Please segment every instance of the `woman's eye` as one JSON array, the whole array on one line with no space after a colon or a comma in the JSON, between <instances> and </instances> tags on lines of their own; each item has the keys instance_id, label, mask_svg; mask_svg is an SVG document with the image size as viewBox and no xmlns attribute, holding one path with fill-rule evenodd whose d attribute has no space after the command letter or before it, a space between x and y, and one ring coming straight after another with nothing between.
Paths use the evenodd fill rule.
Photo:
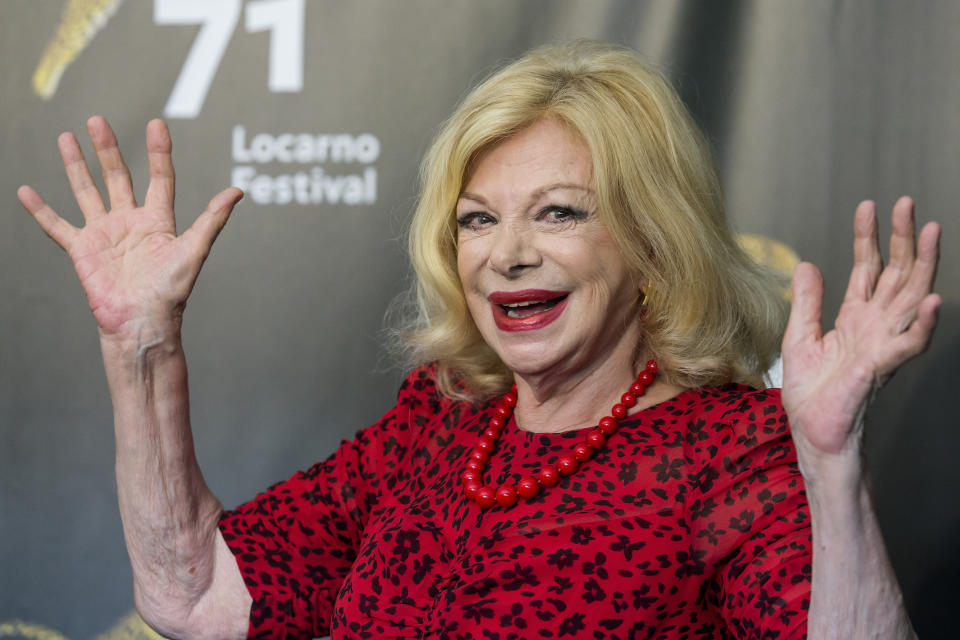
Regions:
<instances>
[{"instance_id":1,"label":"woman's eye","mask_svg":"<svg viewBox=\"0 0 960 640\"><path fill-rule=\"evenodd\" d=\"M582 220L588 217L588 212L571 207L565 207L553 206L542 210L538 218L547 222L554 223L559 223L572 222Z\"/></svg>"},{"instance_id":2,"label":"woman's eye","mask_svg":"<svg viewBox=\"0 0 960 640\"><path fill-rule=\"evenodd\" d=\"M482 229L494 223L494 218L488 214L480 212L472 212L461 215L457 219L457 224L461 229L478 230Z\"/></svg>"}]
</instances>

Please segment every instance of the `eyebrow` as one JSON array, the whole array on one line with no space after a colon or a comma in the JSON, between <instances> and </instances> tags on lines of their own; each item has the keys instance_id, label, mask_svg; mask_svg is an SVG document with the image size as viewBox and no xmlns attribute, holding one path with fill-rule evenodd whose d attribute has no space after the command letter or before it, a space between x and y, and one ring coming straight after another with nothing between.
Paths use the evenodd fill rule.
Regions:
<instances>
[{"instance_id":1,"label":"eyebrow","mask_svg":"<svg viewBox=\"0 0 960 640\"><path fill-rule=\"evenodd\" d=\"M594 190L579 184L573 183L554 183L540 188L532 193L530 201L535 202L551 191L563 189L576 190L582 191L590 195L594 195ZM484 205L489 206L488 202L482 196L465 191L460 194L459 199L468 199Z\"/></svg>"}]
</instances>

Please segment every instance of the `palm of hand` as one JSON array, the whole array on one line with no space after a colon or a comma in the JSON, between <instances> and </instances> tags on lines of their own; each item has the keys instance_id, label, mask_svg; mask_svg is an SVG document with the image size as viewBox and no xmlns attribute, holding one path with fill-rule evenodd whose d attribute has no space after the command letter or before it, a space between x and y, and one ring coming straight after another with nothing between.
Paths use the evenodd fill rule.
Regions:
<instances>
[{"instance_id":1,"label":"palm of hand","mask_svg":"<svg viewBox=\"0 0 960 640\"><path fill-rule=\"evenodd\" d=\"M796 429L806 427L803 433L817 450L832 453L839 452L848 440L848 425L854 428L872 391L882 383L882 379L874 373L880 369L879 363L875 361L869 345L874 342L872 335L858 338L858 330L875 331L877 327L844 327L842 320L868 312L855 302L852 309L846 304L840 311L836 328L826 334L818 341L810 339L792 346L784 355L783 403ZM811 372L819 372L817 376L811 376Z\"/></svg>"},{"instance_id":2,"label":"palm of hand","mask_svg":"<svg viewBox=\"0 0 960 640\"><path fill-rule=\"evenodd\" d=\"M182 306L196 276L185 264L190 259L175 234L172 211L135 209L121 212L114 211L87 224L71 245L68 251L97 323L106 334L121 332L125 323L142 312L169 310Z\"/></svg>"},{"instance_id":3,"label":"palm of hand","mask_svg":"<svg viewBox=\"0 0 960 640\"><path fill-rule=\"evenodd\" d=\"M21 202L49 236L69 254L102 334L116 335L128 330L135 333L135 321L179 321L179 316L213 242L242 194L238 189L227 189L213 198L207 208L184 234L177 236L173 206L174 183L169 133L162 121L152 121L147 128L147 145L150 159L151 179L144 206L137 208L128 171L121 158L114 135L103 118L91 118L88 125L103 172L113 210L108 212L92 180L75 138L70 133L60 136L60 149L72 190L87 222L81 230L61 219L30 187L21 187L18 193Z\"/></svg>"},{"instance_id":4,"label":"palm of hand","mask_svg":"<svg viewBox=\"0 0 960 640\"><path fill-rule=\"evenodd\" d=\"M909 198L902 198L894 207L890 265L884 269L877 244L877 228L873 203L861 203L855 221L855 261L848 288L833 330L821 335L822 280L815 266L805 263L798 266L793 279L793 306L783 345L784 373L782 399L800 455L821 458L859 449L863 413L873 393L906 361L926 349L936 323L939 296L930 293L936 269L939 227L931 223L922 230L918 243L914 241L913 206Z\"/></svg>"}]
</instances>

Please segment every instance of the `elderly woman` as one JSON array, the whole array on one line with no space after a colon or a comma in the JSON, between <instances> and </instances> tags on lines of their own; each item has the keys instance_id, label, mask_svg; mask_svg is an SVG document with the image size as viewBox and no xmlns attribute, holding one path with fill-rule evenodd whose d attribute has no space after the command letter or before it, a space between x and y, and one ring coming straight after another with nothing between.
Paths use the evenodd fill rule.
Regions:
<instances>
[{"instance_id":1,"label":"elderly woman","mask_svg":"<svg viewBox=\"0 0 960 640\"><path fill-rule=\"evenodd\" d=\"M779 348L786 315L774 280L739 251L723 221L720 192L704 142L666 81L628 50L581 42L535 50L492 76L469 95L440 132L424 163L422 192L409 235L421 317L404 336L415 364L393 409L330 457L228 513L205 485L192 448L181 324L185 301L220 229L242 193L223 190L183 235L175 235L170 135L160 120L146 126L151 179L142 208L138 206L113 133L101 117L88 122L111 202L106 209L71 133L59 137L60 152L87 226L78 230L56 215L29 186L18 191L22 204L72 259L98 325L115 414L119 499L140 613L157 630L172 637L473 637L481 627L485 637L703 638L750 637L908 637L913 634L873 515L861 453L864 410L873 392L902 362L924 350L934 327L940 298L930 293L937 260L938 226L928 224L915 242L912 203L904 197L894 207L890 266L882 267L873 203L856 209L853 273L834 331L821 333L822 282L815 267L802 263L793 277L793 306L782 344L784 389L755 390Z\"/></svg>"}]
</instances>

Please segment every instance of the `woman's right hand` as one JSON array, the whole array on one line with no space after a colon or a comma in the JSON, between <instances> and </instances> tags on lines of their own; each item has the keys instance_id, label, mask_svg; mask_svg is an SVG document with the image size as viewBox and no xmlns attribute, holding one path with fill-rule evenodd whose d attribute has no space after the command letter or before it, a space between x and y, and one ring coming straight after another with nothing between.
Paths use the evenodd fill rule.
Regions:
<instances>
[{"instance_id":1,"label":"woman's right hand","mask_svg":"<svg viewBox=\"0 0 960 640\"><path fill-rule=\"evenodd\" d=\"M233 557L216 526L223 508L204 481L193 450L185 357L179 346L181 314L204 261L242 192L232 187L217 194L188 230L177 236L174 214L174 179L169 131L161 120L148 122L146 136L151 176L143 206L137 207L128 170L121 157L114 134L104 118L94 116L87 123L109 195L109 212L93 180L74 135L64 132L58 141L69 182L86 224L78 229L56 214L31 187L22 186L17 197L47 234L70 255L100 330L105 366L114 409L118 500L134 577L135 602L142 618L167 637L245 637L251 600ZM143 358L149 347L163 344L162 357Z\"/></svg>"},{"instance_id":2,"label":"woman's right hand","mask_svg":"<svg viewBox=\"0 0 960 640\"><path fill-rule=\"evenodd\" d=\"M153 120L147 124L146 139L149 158L150 180L143 206L137 205L129 172L121 156L114 133L104 118L97 116L88 119L87 126L96 151L109 197L109 212L94 182L76 139L72 133L61 133L58 144L70 185L86 223L83 228L75 227L61 217L29 186L19 187L17 198L50 237L69 254L104 339L141 340L144 326L165 326L172 322L178 327L185 303L214 241L243 193L237 188L228 188L213 197L206 209L182 235L177 235L173 208L175 183L169 131L162 120Z\"/></svg>"}]
</instances>

